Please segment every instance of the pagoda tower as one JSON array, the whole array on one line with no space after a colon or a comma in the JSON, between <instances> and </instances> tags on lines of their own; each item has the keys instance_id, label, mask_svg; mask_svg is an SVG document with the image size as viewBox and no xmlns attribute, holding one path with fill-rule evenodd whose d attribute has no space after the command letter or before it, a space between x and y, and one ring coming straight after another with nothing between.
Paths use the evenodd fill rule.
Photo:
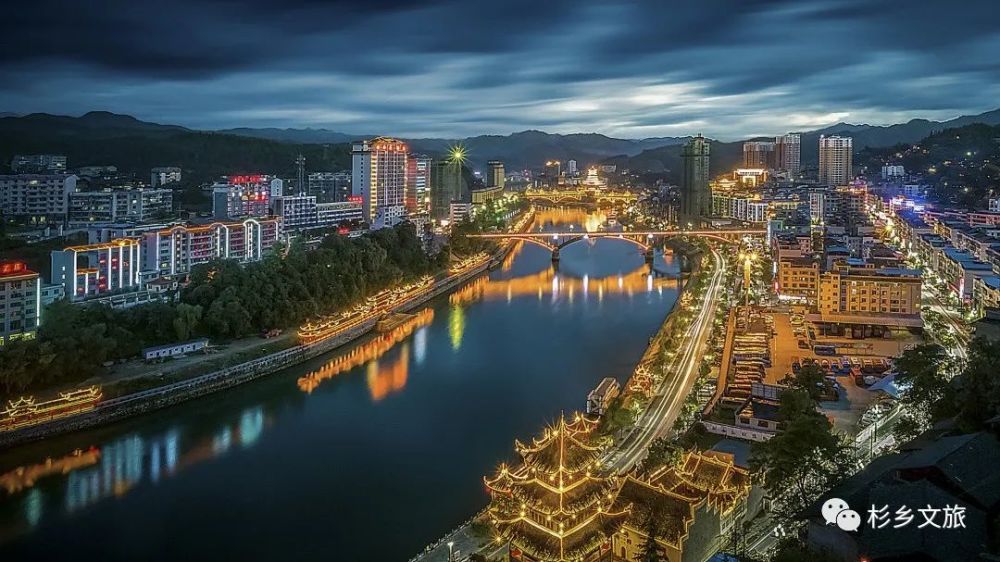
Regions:
<instances>
[{"instance_id":1,"label":"pagoda tower","mask_svg":"<svg viewBox=\"0 0 1000 562\"><path fill-rule=\"evenodd\" d=\"M498 532L498 541L507 541L512 559L534 562L546 562L611 560L612 536L622 528L629 514L630 506L620 507L614 505L623 482L618 476L605 474L599 461L600 449L589 444L589 435L597 424L577 414L570 424L561 416L556 424L547 428L540 439L534 439L530 445L514 442L522 461L518 467L500 466L495 477L484 479L492 498L488 513Z\"/></svg>"}]
</instances>

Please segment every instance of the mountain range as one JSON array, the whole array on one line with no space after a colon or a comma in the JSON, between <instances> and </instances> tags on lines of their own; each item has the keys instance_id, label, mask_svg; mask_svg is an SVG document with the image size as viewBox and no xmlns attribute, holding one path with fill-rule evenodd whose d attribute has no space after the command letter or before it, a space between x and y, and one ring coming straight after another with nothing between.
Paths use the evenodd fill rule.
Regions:
<instances>
[{"instance_id":1,"label":"mountain range","mask_svg":"<svg viewBox=\"0 0 1000 562\"><path fill-rule=\"evenodd\" d=\"M349 166L347 142L375 135L355 135L324 129L237 128L203 132L176 125L146 122L127 115L96 111L75 117L37 113L21 116L0 113L0 163L9 162L12 154L43 152L66 153L72 166L114 164L126 169L166 165L194 166L196 172L211 173L259 168L284 174L293 169L294 155L301 151L306 157L309 171ZM464 146L474 167L482 168L489 159L503 160L509 169L538 168L548 159L577 160L581 168L594 162L610 162L639 171L670 172L678 168L680 146L690 137L623 139L596 133L556 134L532 130L505 135L484 135L459 139L431 138L406 139L412 150L438 156L457 143ZM914 119L905 123L886 126L840 123L822 129L802 132L802 163L807 166L816 164L819 135L841 134L853 137L855 150L916 142L938 131L973 123L1000 124L1000 108L989 112L942 121ZM713 173L729 169L740 162L742 141L730 142L712 141ZM261 162L250 160L249 154L264 155ZM197 153L208 148L211 154Z\"/></svg>"}]
</instances>

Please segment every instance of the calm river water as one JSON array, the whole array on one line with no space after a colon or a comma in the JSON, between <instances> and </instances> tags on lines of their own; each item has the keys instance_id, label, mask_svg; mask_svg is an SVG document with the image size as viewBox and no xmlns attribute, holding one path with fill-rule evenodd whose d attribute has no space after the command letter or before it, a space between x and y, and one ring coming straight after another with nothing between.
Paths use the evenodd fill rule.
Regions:
<instances>
[{"instance_id":1,"label":"calm river water","mask_svg":"<svg viewBox=\"0 0 1000 562\"><path fill-rule=\"evenodd\" d=\"M677 283L672 277L651 276L639 250L625 241L605 239L566 246L556 272L545 249L529 244L518 249L501 268L428 305L409 324L236 389L100 429L54 438L0 454L0 474L95 447L101 457L65 473L45 476L22 490L0 490L0 560L200 561L205 560L281 561L291 560L404 561L487 504L481 477L512 456L513 439L527 439L564 411L584 409L586 394L605 376L627 377L677 297ZM548 211L537 217L540 228L595 229L604 218L575 211ZM676 274L676 264L658 257L655 266L659 273Z\"/></svg>"}]
</instances>

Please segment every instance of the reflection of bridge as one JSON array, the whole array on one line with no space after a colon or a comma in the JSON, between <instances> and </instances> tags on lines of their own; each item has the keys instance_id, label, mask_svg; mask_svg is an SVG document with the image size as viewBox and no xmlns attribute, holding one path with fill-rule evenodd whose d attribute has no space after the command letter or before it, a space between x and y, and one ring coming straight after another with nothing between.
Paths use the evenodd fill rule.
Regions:
<instances>
[{"instance_id":1,"label":"reflection of bridge","mask_svg":"<svg viewBox=\"0 0 1000 562\"><path fill-rule=\"evenodd\" d=\"M664 237L693 236L712 239L728 243L738 243L744 236L758 236L766 234L766 230L677 230L675 231L641 231L619 232L548 232L471 234L466 236L473 238L520 240L541 246L551 251L553 261L558 261L560 250L570 244L583 240L606 238L623 240L640 247L643 251L647 261L652 261L654 242Z\"/></svg>"},{"instance_id":2,"label":"reflection of bridge","mask_svg":"<svg viewBox=\"0 0 1000 562\"><path fill-rule=\"evenodd\" d=\"M535 296L540 300L546 295L550 295L553 299L560 295L564 295L572 301L576 293L582 294L585 298L590 294L596 295L599 301L606 294L625 294L631 296L635 294L650 292L665 287L674 287L678 284L676 278L661 278L646 266L642 266L630 272L604 277L592 278L586 275L580 278L558 274L555 268L551 267L536 274L502 280L491 279L487 276L478 278L450 296L450 303L455 304L464 304L481 298L488 300Z\"/></svg>"},{"instance_id":3,"label":"reflection of bridge","mask_svg":"<svg viewBox=\"0 0 1000 562\"><path fill-rule=\"evenodd\" d=\"M639 198L634 192L592 188L586 188L580 187L571 189L528 189L523 192L524 197L532 201L546 201L554 204L567 203L599 203L603 202L612 203L633 203Z\"/></svg>"}]
</instances>

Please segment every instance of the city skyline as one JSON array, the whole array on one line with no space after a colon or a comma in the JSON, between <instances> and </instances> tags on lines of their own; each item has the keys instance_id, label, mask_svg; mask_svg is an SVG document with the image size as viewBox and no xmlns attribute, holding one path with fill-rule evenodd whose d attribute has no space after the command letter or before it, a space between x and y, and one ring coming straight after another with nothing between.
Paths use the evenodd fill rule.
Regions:
<instances>
[{"instance_id":1,"label":"city skyline","mask_svg":"<svg viewBox=\"0 0 1000 562\"><path fill-rule=\"evenodd\" d=\"M456 137L539 129L554 133L595 132L626 138L703 134L726 140L821 128L841 121L885 125L920 118L940 120L994 109L998 92L991 53L1000 45L987 2L964 3L962 10L941 10L931 2L889 2L875 8L862 2L732 2L658 10L644 2L535 3L521 6L441 2L415 3L402 0L386 3L252 3L233 14L222 5L182 2L168 11L104 1L95 5L64 7L41 1L11 14L3 25L6 49L0 59L0 74L8 85L0 94L0 111L80 114L92 110L107 110L196 128L257 127L321 127L353 134L383 133L407 137ZM52 31L51 40L41 45L24 36L42 28Z\"/></svg>"}]
</instances>

